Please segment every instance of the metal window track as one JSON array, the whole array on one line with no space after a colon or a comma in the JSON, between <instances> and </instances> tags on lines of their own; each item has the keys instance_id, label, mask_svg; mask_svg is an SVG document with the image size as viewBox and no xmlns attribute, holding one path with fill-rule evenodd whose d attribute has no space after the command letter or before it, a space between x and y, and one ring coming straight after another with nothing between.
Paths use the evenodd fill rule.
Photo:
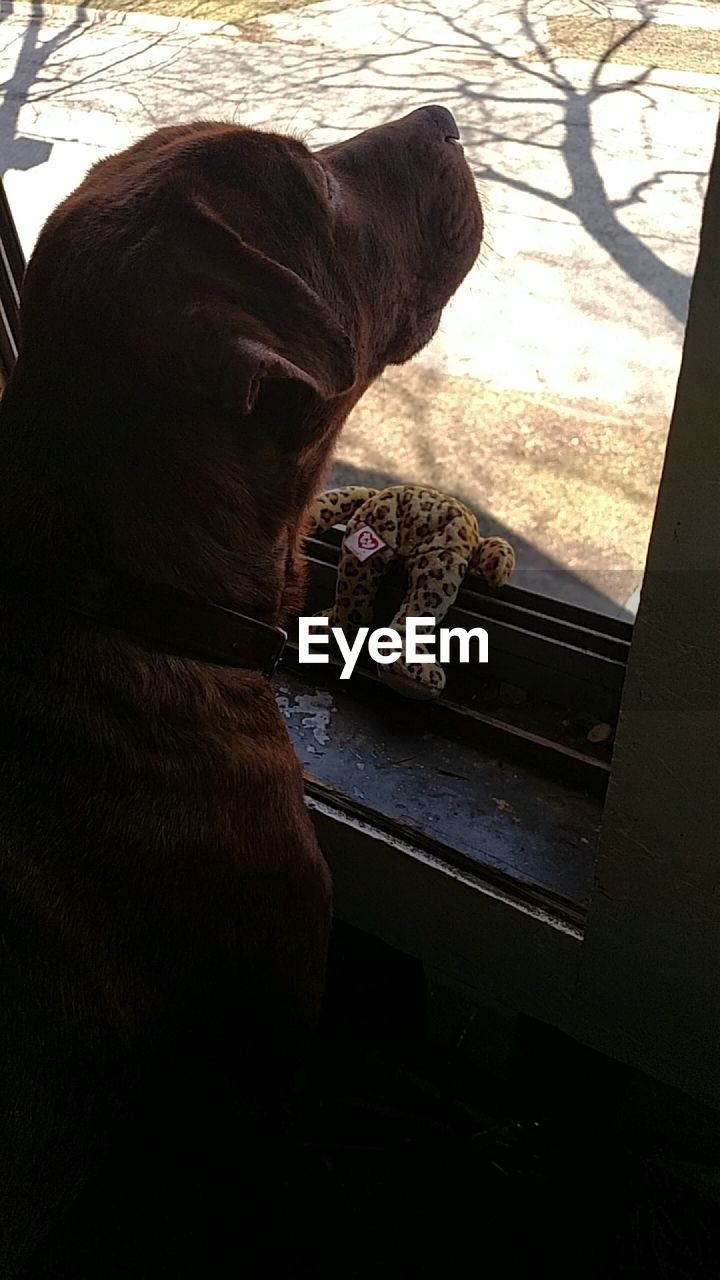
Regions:
<instances>
[{"instance_id":1,"label":"metal window track","mask_svg":"<svg viewBox=\"0 0 720 1280\"><path fill-rule=\"evenodd\" d=\"M575 606L509 586L492 592L479 577L470 574L446 620L447 626L486 627L491 661L486 666L446 663L447 687L442 697L430 705L392 696L392 716L411 723L429 723L448 736L456 735L484 749L517 760L603 795L608 782L613 736L617 720L632 630L630 625ZM327 607L334 595L342 532L339 528L307 540L309 588L305 614ZM337 684L346 693L388 705L389 693L364 654L351 680ZM375 622L380 626L392 617L403 595L402 575L389 573L378 593ZM341 665L330 649L330 665L310 668L317 683L338 683ZM588 742L588 733L598 722L608 725L606 741ZM286 662L297 665L297 649L292 632ZM503 702L503 688L512 696Z\"/></svg>"}]
</instances>

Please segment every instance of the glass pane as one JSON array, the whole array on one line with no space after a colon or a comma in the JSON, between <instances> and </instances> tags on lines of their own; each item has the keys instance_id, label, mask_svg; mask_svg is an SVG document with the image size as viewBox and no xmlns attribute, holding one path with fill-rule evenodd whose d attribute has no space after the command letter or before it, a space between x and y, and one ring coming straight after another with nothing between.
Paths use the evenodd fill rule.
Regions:
<instances>
[{"instance_id":1,"label":"glass pane","mask_svg":"<svg viewBox=\"0 0 720 1280\"><path fill-rule=\"evenodd\" d=\"M684 5L681 26L658 8L649 22L635 6L575 5L484 6L424 14L422 29L437 42L429 88L455 111L484 202L487 231L481 259L449 308L433 345L416 362L387 374L356 411L341 441L337 476L349 482L363 476L426 482L461 495L477 510L483 531L505 533L519 551L515 583L630 619L637 602L679 365L704 189L717 120L720 61L720 8ZM391 62L397 86L422 62L418 25L416 54L394 52ZM377 88L389 65L377 58L373 63Z\"/></svg>"},{"instance_id":2,"label":"glass pane","mask_svg":"<svg viewBox=\"0 0 720 1280\"><path fill-rule=\"evenodd\" d=\"M135 0L100 20L60 7L31 20L25 12L3 14L2 73L7 84L0 152L8 195L26 251L50 209L79 181L92 161L162 124L213 115L300 134L313 146L322 146L423 104L440 101L455 113L484 204L487 230L481 258L452 303L432 344L410 364L390 370L357 407L340 441L333 481L425 484L454 493L477 510L483 532L504 532L519 551L515 582L628 618L636 603L679 362L704 186L715 130L720 79L720 7L582 3L429 3L302 6L283 11L276 0ZM178 16L220 20L217 25L177 22Z\"/></svg>"}]
</instances>

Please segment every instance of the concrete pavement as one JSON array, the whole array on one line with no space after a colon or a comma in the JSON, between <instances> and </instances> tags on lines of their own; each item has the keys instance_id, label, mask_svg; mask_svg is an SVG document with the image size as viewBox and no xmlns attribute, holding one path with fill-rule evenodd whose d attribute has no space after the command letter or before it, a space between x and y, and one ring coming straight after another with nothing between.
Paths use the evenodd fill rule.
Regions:
<instances>
[{"instance_id":1,"label":"concrete pavement","mask_svg":"<svg viewBox=\"0 0 720 1280\"><path fill-rule=\"evenodd\" d=\"M0 153L8 194L27 250L48 211L77 183L93 160L163 123L212 115L297 132L317 146L434 100L454 110L486 207L487 244L475 269L451 305L436 340L413 364L390 372L358 407L340 443L338 474L431 482L473 502L488 528L502 528L519 542L526 584L608 608L627 602L639 582L679 362L704 189L720 99L720 7L697 4L638 5L562 0L506 7L498 0L352 4L331 0L233 26L52 6L0 4L0 55L5 88L0 113Z\"/></svg>"}]
</instances>

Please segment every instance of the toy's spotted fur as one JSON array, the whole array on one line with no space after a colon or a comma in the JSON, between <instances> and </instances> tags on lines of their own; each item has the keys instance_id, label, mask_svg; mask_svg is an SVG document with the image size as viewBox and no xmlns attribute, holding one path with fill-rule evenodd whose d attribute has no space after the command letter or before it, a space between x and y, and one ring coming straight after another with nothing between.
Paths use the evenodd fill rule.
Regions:
<instances>
[{"instance_id":1,"label":"toy's spotted fur","mask_svg":"<svg viewBox=\"0 0 720 1280\"><path fill-rule=\"evenodd\" d=\"M403 634L406 617L433 617L439 623L456 598L468 568L479 572L496 588L507 581L516 563L513 550L503 538L482 538L475 516L457 499L424 487L398 486L381 490L352 486L319 494L311 510L312 527L317 531L345 523L346 528L338 571L335 606L329 613L330 624L351 631L371 623L374 597L379 581L394 561L402 563L408 575L408 590L390 626ZM400 658L391 665L379 668L380 675L410 696L435 696L445 686L444 670L437 664L407 664ZM347 544L348 539L368 525L386 545L361 562Z\"/></svg>"}]
</instances>

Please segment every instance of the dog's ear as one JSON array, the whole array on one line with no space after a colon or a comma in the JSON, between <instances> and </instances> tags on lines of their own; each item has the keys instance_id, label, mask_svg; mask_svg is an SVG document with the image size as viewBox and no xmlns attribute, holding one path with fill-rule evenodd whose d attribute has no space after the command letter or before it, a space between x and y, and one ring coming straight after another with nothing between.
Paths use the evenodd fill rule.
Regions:
<instances>
[{"instance_id":1,"label":"dog's ear","mask_svg":"<svg viewBox=\"0 0 720 1280\"><path fill-rule=\"evenodd\" d=\"M252 337L239 334L226 350L225 371L229 389L231 384L240 410L247 415L253 411L264 380L273 378L298 381L308 386L323 400L330 400L351 389L355 381L355 364L352 346L345 334L324 314L321 307L313 308L315 314L308 314L308 308L303 306L304 316L295 320L287 314L298 310L290 304L290 288L283 291L287 309L274 325L263 325L259 336ZM242 327L256 332L261 329L256 317L246 314L241 319ZM307 289L296 276L291 292ZM240 318L236 315L226 317L230 323Z\"/></svg>"},{"instance_id":2,"label":"dog's ear","mask_svg":"<svg viewBox=\"0 0 720 1280\"><path fill-rule=\"evenodd\" d=\"M264 379L290 379L304 384L325 401L351 390L357 376L353 345L327 304L298 274L248 244L197 195L190 200L193 228L192 249L187 245L188 258L178 262L173 291L177 308L169 327L174 333L175 360L179 354L187 390L216 400L229 401L247 415L253 411Z\"/></svg>"}]
</instances>

